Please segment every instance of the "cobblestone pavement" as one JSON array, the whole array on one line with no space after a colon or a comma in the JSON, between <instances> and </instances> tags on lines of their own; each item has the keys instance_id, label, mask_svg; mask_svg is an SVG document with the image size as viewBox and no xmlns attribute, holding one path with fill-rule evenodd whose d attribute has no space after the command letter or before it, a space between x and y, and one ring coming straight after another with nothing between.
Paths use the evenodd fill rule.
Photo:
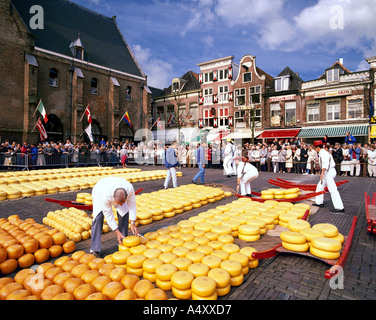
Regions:
<instances>
[{"instance_id":1,"label":"cobblestone pavement","mask_svg":"<svg viewBox=\"0 0 376 320\"><path fill-rule=\"evenodd\" d=\"M364 193L370 194L376 191L376 178L337 177L336 181L350 180L339 188L345 207L345 213L336 214L329 211L333 208L329 194L325 194L326 207L320 209L309 217L309 222L313 225L317 223L333 223L344 236L348 234L354 216L358 217L353 243L344 271L343 289L331 289L330 282L324 275L330 266L319 260L294 254L280 254L273 258L261 260L258 267L251 270L245 277L243 284L238 287L233 287L230 293L220 300L376 300L375 242L376 236L370 235L367 231L365 212ZM34 197L0 202L0 217L6 217L12 214L18 214L22 220L31 217L41 223L43 218L50 211L61 209L59 205L44 201L45 196L34 196ZM236 197L229 197L219 201L173 217L140 227L141 234L173 224L216 206L234 201ZM226 178L220 169L207 169L205 180L207 184L217 183L225 185L235 189L236 183L236 178ZM275 178L277 174L262 172L257 180L252 183L252 190L259 191L273 187L267 182L271 178ZM103 246L103 254L108 254L117 250L116 237L110 232L102 236ZM255 248L260 251L272 247L278 243L277 237L263 237L259 241L246 244ZM144 193L155 191L161 189L163 184L162 180L134 183L135 190L142 188ZM309 183L317 183L318 176L290 174L283 174L279 177L288 180ZM178 178L178 185L190 184L198 168L182 168L183 177ZM66 200L75 200L77 192L48 195L52 198ZM77 244L77 250L89 251L90 239ZM142 170L158 170L163 167L141 166Z\"/></svg>"}]
</instances>

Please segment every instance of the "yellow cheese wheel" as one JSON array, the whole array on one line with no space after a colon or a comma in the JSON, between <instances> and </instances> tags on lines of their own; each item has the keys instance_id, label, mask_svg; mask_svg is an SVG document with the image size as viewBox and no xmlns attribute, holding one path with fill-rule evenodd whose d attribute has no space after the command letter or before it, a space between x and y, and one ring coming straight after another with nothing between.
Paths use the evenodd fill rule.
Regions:
<instances>
[{"instance_id":1,"label":"yellow cheese wheel","mask_svg":"<svg viewBox=\"0 0 376 320\"><path fill-rule=\"evenodd\" d=\"M259 240L260 238L260 234L256 235L248 235L240 234L239 232L238 238L241 240L249 242L254 242Z\"/></svg>"},{"instance_id":2,"label":"yellow cheese wheel","mask_svg":"<svg viewBox=\"0 0 376 320\"><path fill-rule=\"evenodd\" d=\"M199 276L192 281L191 286L192 293L193 293L201 297L208 297L214 294L215 293L216 295L216 282L211 278L207 276Z\"/></svg>"},{"instance_id":3,"label":"yellow cheese wheel","mask_svg":"<svg viewBox=\"0 0 376 320\"><path fill-rule=\"evenodd\" d=\"M214 250L218 250L222 248L223 244L221 241L211 241L207 244L212 247L213 247Z\"/></svg>"},{"instance_id":4,"label":"yellow cheese wheel","mask_svg":"<svg viewBox=\"0 0 376 320\"><path fill-rule=\"evenodd\" d=\"M302 234L297 232L287 231L283 231L282 233L281 231L280 237L282 241L293 244L305 244L307 240L306 237Z\"/></svg>"},{"instance_id":5,"label":"yellow cheese wheel","mask_svg":"<svg viewBox=\"0 0 376 320\"><path fill-rule=\"evenodd\" d=\"M287 223L292 220L296 220L298 219L296 215L287 213L283 213L285 214L280 214L279 216L279 220L285 223Z\"/></svg>"},{"instance_id":6,"label":"yellow cheese wheel","mask_svg":"<svg viewBox=\"0 0 376 320\"><path fill-rule=\"evenodd\" d=\"M257 252L258 251L254 248L250 247L244 247L242 248L241 248L239 252L247 255L250 261L256 260L252 257L252 253Z\"/></svg>"},{"instance_id":7,"label":"yellow cheese wheel","mask_svg":"<svg viewBox=\"0 0 376 320\"><path fill-rule=\"evenodd\" d=\"M230 285L233 286L239 286L243 283L244 279L244 274L242 272L237 276L232 276L230 279Z\"/></svg>"},{"instance_id":8,"label":"yellow cheese wheel","mask_svg":"<svg viewBox=\"0 0 376 320\"><path fill-rule=\"evenodd\" d=\"M178 299L183 300L187 300L191 298L192 296L192 290L190 289L183 290L179 289L175 288L177 287L172 286L172 294Z\"/></svg>"},{"instance_id":9,"label":"yellow cheese wheel","mask_svg":"<svg viewBox=\"0 0 376 320\"><path fill-rule=\"evenodd\" d=\"M285 194L284 196L284 199L293 199L298 197L300 195L297 193L293 193L289 194Z\"/></svg>"},{"instance_id":10,"label":"yellow cheese wheel","mask_svg":"<svg viewBox=\"0 0 376 320\"><path fill-rule=\"evenodd\" d=\"M142 277L143 275L143 269L141 268L134 268L129 266L128 265L126 269L127 273L127 274L134 275L139 276L137 277Z\"/></svg>"},{"instance_id":11,"label":"yellow cheese wheel","mask_svg":"<svg viewBox=\"0 0 376 320\"><path fill-rule=\"evenodd\" d=\"M311 244L314 248L319 249L325 251L333 252L337 252L341 250L342 246L341 242L337 240L331 238L321 237L317 237L313 239L312 238Z\"/></svg>"},{"instance_id":12,"label":"yellow cheese wheel","mask_svg":"<svg viewBox=\"0 0 376 320\"><path fill-rule=\"evenodd\" d=\"M155 273L158 279L162 281L170 281L172 276L176 273L178 272L178 268L175 265L171 264L162 264L156 268Z\"/></svg>"},{"instance_id":13,"label":"yellow cheese wheel","mask_svg":"<svg viewBox=\"0 0 376 320\"><path fill-rule=\"evenodd\" d=\"M229 258L230 260L234 260L240 262L243 268L248 266L249 262L249 257L245 254L240 252L237 252L230 254Z\"/></svg>"},{"instance_id":14,"label":"yellow cheese wheel","mask_svg":"<svg viewBox=\"0 0 376 320\"><path fill-rule=\"evenodd\" d=\"M211 269L219 268L223 260L217 255L207 255L202 259L202 263L206 265Z\"/></svg>"},{"instance_id":15,"label":"yellow cheese wheel","mask_svg":"<svg viewBox=\"0 0 376 320\"><path fill-rule=\"evenodd\" d=\"M148 273L155 274L156 270L156 268L164 263L161 259L157 258L149 258L144 261L142 266L143 270L147 272Z\"/></svg>"},{"instance_id":16,"label":"yellow cheese wheel","mask_svg":"<svg viewBox=\"0 0 376 320\"><path fill-rule=\"evenodd\" d=\"M249 225L253 225L259 227L261 229L265 228L266 226L266 222L257 218L255 219L251 219L247 220L246 224Z\"/></svg>"},{"instance_id":17,"label":"yellow cheese wheel","mask_svg":"<svg viewBox=\"0 0 376 320\"><path fill-rule=\"evenodd\" d=\"M211 227L211 232L218 233L220 235L230 235L232 231L233 230L229 227L224 225L213 225L212 229Z\"/></svg>"},{"instance_id":18,"label":"yellow cheese wheel","mask_svg":"<svg viewBox=\"0 0 376 320\"><path fill-rule=\"evenodd\" d=\"M309 244L307 242L303 244L298 244L290 243L282 241L282 246L286 249L291 251L300 252L304 252L308 251L309 247Z\"/></svg>"},{"instance_id":19,"label":"yellow cheese wheel","mask_svg":"<svg viewBox=\"0 0 376 320\"><path fill-rule=\"evenodd\" d=\"M221 262L220 267L220 268L225 269L229 273L231 277L236 277L242 274L242 266L240 263L240 262L233 260L225 260Z\"/></svg>"},{"instance_id":20,"label":"yellow cheese wheel","mask_svg":"<svg viewBox=\"0 0 376 320\"><path fill-rule=\"evenodd\" d=\"M299 192L299 188L291 188L284 191L285 195L291 194L295 194Z\"/></svg>"},{"instance_id":21,"label":"yellow cheese wheel","mask_svg":"<svg viewBox=\"0 0 376 320\"><path fill-rule=\"evenodd\" d=\"M191 251L186 254L186 258L190 259L193 263L198 263L202 262L202 260L205 256L205 254L201 252L197 251Z\"/></svg>"},{"instance_id":22,"label":"yellow cheese wheel","mask_svg":"<svg viewBox=\"0 0 376 320\"><path fill-rule=\"evenodd\" d=\"M318 237L325 237L325 233L317 229L307 228L309 229L306 229L300 230L300 233L306 236L307 241L310 242L311 242L313 238Z\"/></svg>"},{"instance_id":23,"label":"yellow cheese wheel","mask_svg":"<svg viewBox=\"0 0 376 320\"><path fill-rule=\"evenodd\" d=\"M118 251L112 254L112 263L116 264L117 265L122 265L127 263L127 260L130 255L131 257L131 253L127 251Z\"/></svg>"},{"instance_id":24,"label":"yellow cheese wheel","mask_svg":"<svg viewBox=\"0 0 376 320\"><path fill-rule=\"evenodd\" d=\"M332 239L337 240L342 244L343 244L345 240L344 236L340 233L337 233L339 234L335 237L329 238Z\"/></svg>"},{"instance_id":25,"label":"yellow cheese wheel","mask_svg":"<svg viewBox=\"0 0 376 320\"><path fill-rule=\"evenodd\" d=\"M136 246L140 244L140 237L136 236L128 236L123 239L123 245L128 246L126 247L131 247Z\"/></svg>"},{"instance_id":26,"label":"yellow cheese wheel","mask_svg":"<svg viewBox=\"0 0 376 320\"><path fill-rule=\"evenodd\" d=\"M263 194L262 193L261 198L267 200L271 200L275 198L274 193L269 195Z\"/></svg>"},{"instance_id":27,"label":"yellow cheese wheel","mask_svg":"<svg viewBox=\"0 0 376 320\"><path fill-rule=\"evenodd\" d=\"M217 295L220 296L224 296L226 295L230 292L231 288L231 284L229 283L227 286L220 288L218 286L217 291Z\"/></svg>"},{"instance_id":28,"label":"yellow cheese wheel","mask_svg":"<svg viewBox=\"0 0 376 320\"><path fill-rule=\"evenodd\" d=\"M188 252L190 252L190 249L186 248L188 247L179 246L177 247L175 247L172 251L172 253L176 254L179 257L185 257ZM180 238L179 240L181 240Z\"/></svg>"},{"instance_id":29,"label":"yellow cheese wheel","mask_svg":"<svg viewBox=\"0 0 376 320\"><path fill-rule=\"evenodd\" d=\"M237 244L231 243L227 243L222 246L222 250L223 250L231 254L237 252L241 251L240 250L240 248Z\"/></svg>"},{"instance_id":30,"label":"yellow cheese wheel","mask_svg":"<svg viewBox=\"0 0 376 320\"><path fill-rule=\"evenodd\" d=\"M195 277L194 276L191 272L187 271L178 271L174 273L171 278L172 287L181 290L187 290L191 288L191 284Z\"/></svg>"},{"instance_id":31,"label":"yellow cheese wheel","mask_svg":"<svg viewBox=\"0 0 376 320\"><path fill-rule=\"evenodd\" d=\"M171 281L164 281L160 280L157 276L156 281L156 283L157 287L165 291L168 291L172 289L172 285Z\"/></svg>"},{"instance_id":32,"label":"yellow cheese wheel","mask_svg":"<svg viewBox=\"0 0 376 320\"><path fill-rule=\"evenodd\" d=\"M152 218L152 213L147 211L138 211L137 214L137 218L143 220L149 219Z\"/></svg>"},{"instance_id":33,"label":"yellow cheese wheel","mask_svg":"<svg viewBox=\"0 0 376 320\"><path fill-rule=\"evenodd\" d=\"M143 263L147 258L146 256L138 254L139 255L132 255L127 258L127 266L132 267L130 268L135 268L137 269L142 268Z\"/></svg>"},{"instance_id":34,"label":"yellow cheese wheel","mask_svg":"<svg viewBox=\"0 0 376 320\"><path fill-rule=\"evenodd\" d=\"M264 195L274 195L274 191L269 189L267 190L265 190L261 191L261 194Z\"/></svg>"},{"instance_id":35,"label":"yellow cheese wheel","mask_svg":"<svg viewBox=\"0 0 376 320\"><path fill-rule=\"evenodd\" d=\"M338 235L338 231L337 227L331 224L327 223L319 223L321 224L317 224L312 227L313 229L317 229L323 231L325 235L325 236L330 238L335 237Z\"/></svg>"},{"instance_id":36,"label":"yellow cheese wheel","mask_svg":"<svg viewBox=\"0 0 376 320\"><path fill-rule=\"evenodd\" d=\"M258 226L253 225L249 225L245 224L247 225L241 225L238 230L239 232L239 234L251 236L254 235L259 235L260 229Z\"/></svg>"},{"instance_id":37,"label":"yellow cheese wheel","mask_svg":"<svg viewBox=\"0 0 376 320\"><path fill-rule=\"evenodd\" d=\"M156 248L148 248L150 249L146 249L142 254L148 258L158 258L162 253L162 251L160 249ZM160 245L160 242L155 243L159 245ZM148 243L151 242L150 240ZM147 244L146 245L147 247Z\"/></svg>"},{"instance_id":38,"label":"yellow cheese wheel","mask_svg":"<svg viewBox=\"0 0 376 320\"><path fill-rule=\"evenodd\" d=\"M331 252L318 249L317 249L312 246L310 248L310 252L311 254L320 258L334 260L339 258L340 256L340 252Z\"/></svg>"},{"instance_id":39,"label":"yellow cheese wheel","mask_svg":"<svg viewBox=\"0 0 376 320\"><path fill-rule=\"evenodd\" d=\"M194 263L189 266L187 271L191 272L195 277L196 278L202 276L206 276L208 273L210 269L209 266L203 263Z\"/></svg>"},{"instance_id":40,"label":"yellow cheese wheel","mask_svg":"<svg viewBox=\"0 0 376 320\"><path fill-rule=\"evenodd\" d=\"M208 272L207 276L212 279L216 282L217 288L222 288L227 287L230 283L230 277L231 277L228 271L222 268L213 268Z\"/></svg>"},{"instance_id":41,"label":"yellow cheese wheel","mask_svg":"<svg viewBox=\"0 0 376 320\"><path fill-rule=\"evenodd\" d=\"M309 223L310 222L308 222L304 220L299 219L295 220L292 220L288 222L288 226L289 230L295 232L299 232L304 229L307 229L311 227Z\"/></svg>"},{"instance_id":42,"label":"yellow cheese wheel","mask_svg":"<svg viewBox=\"0 0 376 320\"><path fill-rule=\"evenodd\" d=\"M223 234L218 237L218 241L220 241L224 243L224 244L229 243L234 243L234 237L230 234Z\"/></svg>"},{"instance_id":43,"label":"yellow cheese wheel","mask_svg":"<svg viewBox=\"0 0 376 320\"><path fill-rule=\"evenodd\" d=\"M257 259L254 260L249 262L249 265L248 265L250 269L256 268L259 264L259 260Z\"/></svg>"}]
</instances>

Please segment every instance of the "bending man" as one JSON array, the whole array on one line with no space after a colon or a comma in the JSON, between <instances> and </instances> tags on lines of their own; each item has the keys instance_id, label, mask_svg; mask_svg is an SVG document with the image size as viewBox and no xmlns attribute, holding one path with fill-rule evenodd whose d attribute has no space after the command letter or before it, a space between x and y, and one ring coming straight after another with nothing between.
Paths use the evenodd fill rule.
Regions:
<instances>
[{"instance_id":1,"label":"bending man","mask_svg":"<svg viewBox=\"0 0 376 320\"><path fill-rule=\"evenodd\" d=\"M119 244L122 240L128 233L129 219L131 222L131 230L133 234L138 235L138 230L135 224L136 220L136 205L134 188L127 180L119 177L107 177L97 182L92 191L93 203L93 221L91 229L91 248L90 252L98 256L100 255L101 249L101 237L104 219L105 218L111 230L115 232ZM117 224L113 213L113 207L117 210L118 223Z\"/></svg>"},{"instance_id":2,"label":"bending man","mask_svg":"<svg viewBox=\"0 0 376 320\"><path fill-rule=\"evenodd\" d=\"M238 193L240 189L240 194L244 196L251 196L251 182L257 178L258 178L259 174L259 173L256 167L247 162L243 162L241 157L235 157L234 160L237 166L237 191Z\"/></svg>"}]
</instances>

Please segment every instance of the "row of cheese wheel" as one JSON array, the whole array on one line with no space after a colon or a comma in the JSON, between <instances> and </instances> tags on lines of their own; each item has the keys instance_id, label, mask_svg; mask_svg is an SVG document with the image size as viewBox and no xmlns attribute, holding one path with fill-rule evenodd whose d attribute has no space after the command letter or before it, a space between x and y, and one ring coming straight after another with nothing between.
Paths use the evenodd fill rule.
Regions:
<instances>
[{"instance_id":1,"label":"row of cheese wheel","mask_svg":"<svg viewBox=\"0 0 376 320\"><path fill-rule=\"evenodd\" d=\"M332 224L326 223L320 223L315 225L311 228L310 224L306 221L300 220L293 220L288 223L289 231L283 231L280 235L282 242L282 246L287 250L299 252L305 252L309 250L311 254L320 258L334 260L339 258L344 240L345 240L343 235L339 233L338 228Z\"/></svg>"},{"instance_id":2,"label":"row of cheese wheel","mask_svg":"<svg viewBox=\"0 0 376 320\"><path fill-rule=\"evenodd\" d=\"M54 263L48 262L39 265L36 270L32 269L24 269L17 273L14 278L6 277L0 279L0 300L142 300L167 300L167 294L161 289L156 287L148 280L140 278L134 275L126 274L125 269L114 265L83 251L77 251L70 256L64 256L57 259Z\"/></svg>"},{"instance_id":3,"label":"row of cheese wheel","mask_svg":"<svg viewBox=\"0 0 376 320\"><path fill-rule=\"evenodd\" d=\"M96 183L105 176L109 175L122 177L133 183L136 182L163 179L166 177L166 172L161 170L142 172L140 171L142 170L130 169L132 171L124 171L120 169L113 170L97 171L73 174L66 173L61 175L55 174L38 175L33 181L23 181L30 179L26 176L21 178L11 177L1 181L4 183L0 183L0 201L8 199L17 199L21 197L27 197L48 194L54 194L62 192L83 190L86 189L93 188ZM178 177L182 176L182 172L177 172Z\"/></svg>"},{"instance_id":4,"label":"row of cheese wheel","mask_svg":"<svg viewBox=\"0 0 376 320\"><path fill-rule=\"evenodd\" d=\"M64 233L68 239L78 242L82 240L85 240L91 237L91 229L92 219L87 215L85 211L76 208L70 207L72 208L65 208L61 210L52 211L48 212L47 216L42 219L44 224L60 231ZM105 222L102 229L103 233L106 233L110 231L109 227Z\"/></svg>"},{"instance_id":5,"label":"row of cheese wheel","mask_svg":"<svg viewBox=\"0 0 376 320\"><path fill-rule=\"evenodd\" d=\"M50 258L55 258L59 256L63 253L72 253L76 248L75 243L66 239L64 234L55 229L49 229L43 225L37 223L31 218L24 220L20 219L17 215L13 215L6 218L0 218L0 274L5 275L13 273L19 268L27 268L36 263L42 263L46 261Z\"/></svg>"},{"instance_id":6,"label":"row of cheese wheel","mask_svg":"<svg viewBox=\"0 0 376 320\"><path fill-rule=\"evenodd\" d=\"M136 225L146 225L151 223L154 221L159 221L165 218L170 218L187 211L198 208L209 203L215 202L232 195L231 192L225 192L219 188L208 187L191 184L174 188L136 195L137 216ZM114 215L116 221L117 219L116 210L114 208Z\"/></svg>"},{"instance_id":7,"label":"row of cheese wheel","mask_svg":"<svg viewBox=\"0 0 376 320\"><path fill-rule=\"evenodd\" d=\"M269 189L261 191L261 198L264 199L268 200L275 199L292 199L297 197L301 195L299 188L291 188L289 189Z\"/></svg>"},{"instance_id":8,"label":"row of cheese wheel","mask_svg":"<svg viewBox=\"0 0 376 320\"><path fill-rule=\"evenodd\" d=\"M213 232L203 234L200 229L189 232L189 228L178 224L145 234L145 239L134 236L129 236L123 239L123 244L118 246L120 250L108 256L104 259L125 268L127 272L149 280L165 291L172 290L172 294L179 299L215 299L228 293L232 286L238 286L243 282L244 276L250 269L258 266L258 261L250 257L256 250L250 247L241 248L234 243L234 238L227 234L220 235ZM205 284L210 285L211 290L197 289ZM206 234L213 240L208 242ZM212 280L215 281L214 292ZM201 279L194 282L197 277ZM210 281L206 277L212 278Z\"/></svg>"},{"instance_id":9,"label":"row of cheese wheel","mask_svg":"<svg viewBox=\"0 0 376 320\"><path fill-rule=\"evenodd\" d=\"M92 205L92 199L93 199L91 194L89 193L77 193L76 200L76 202L81 203L87 205Z\"/></svg>"}]
</instances>

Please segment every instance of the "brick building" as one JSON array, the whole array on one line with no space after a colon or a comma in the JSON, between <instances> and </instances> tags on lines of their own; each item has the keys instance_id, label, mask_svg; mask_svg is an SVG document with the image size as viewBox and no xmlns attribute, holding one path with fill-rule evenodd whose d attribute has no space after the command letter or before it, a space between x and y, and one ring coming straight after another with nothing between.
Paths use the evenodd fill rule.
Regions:
<instances>
[{"instance_id":1,"label":"brick building","mask_svg":"<svg viewBox=\"0 0 376 320\"><path fill-rule=\"evenodd\" d=\"M299 134L303 117L303 106L300 91L303 81L299 76L299 74L286 67L268 86L264 95L265 102L264 111L264 127L265 131L260 135L257 138L265 141L277 139L295 138Z\"/></svg>"},{"instance_id":2,"label":"brick building","mask_svg":"<svg viewBox=\"0 0 376 320\"><path fill-rule=\"evenodd\" d=\"M255 138L261 134L265 127L265 102L264 95L268 87L272 84L273 78L268 74L258 67L256 65L256 56L246 55L240 60L240 64L238 76L234 80L233 86L234 96L234 119L235 131L230 137L240 142L251 141L255 141Z\"/></svg>"},{"instance_id":3,"label":"brick building","mask_svg":"<svg viewBox=\"0 0 376 320\"><path fill-rule=\"evenodd\" d=\"M199 82L201 85L201 94L199 102L199 114L198 127L211 133L210 137L213 139L219 139L225 135L229 134L233 130L234 122L234 94L232 82L238 77L239 67L233 60L235 57L231 56L226 57L205 62L197 64L200 68L201 72L199 76Z\"/></svg>"},{"instance_id":4,"label":"brick building","mask_svg":"<svg viewBox=\"0 0 376 320\"><path fill-rule=\"evenodd\" d=\"M89 105L93 121L92 128L94 138L97 142L102 138L112 141L117 140L133 139L134 132L123 122L117 125L127 110L135 130L146 127L150 113L150 91L147 87L147 78L141 69L116 23L116 17L109 18L65 0L36 0L32 2L20 0L3 0L0 4L0 64L2 69L0 79L0 105L3 110L7 110L0 119L0 138L13 141L35 143L39 141L39 133L37 129L31 132L40 114L34 112L41 98L48 116L48 121L45 126L50 139L63 141L69 139L74 142L88 138L82 132L87 126L86 119L80 121L85 109Z\"/></svg>"},{"instance_id":5,"label":"brick building","mask_svg":"<svg viewBox=\"0 0 376 320\"><path fill-rule=\"evenodd\" d=\"M300 91L304 101L303 105L304 107L302 123L302 129L298 136L308 142L311 142L316 139L321 139L326 134L332 142L337 141L343 143L347 131L356 137L357 141L361 143L367 143L369 135L369 120L370 92L372 85L372 81L369 70L354 72L349 71L343 64L342 61L338 61L331 66L324 73L319 79L304 82Z\"/></svg>"},{"instance_id":6,"label":"brick building","mask_svg":"<svg viewBox=\"0 0 376 320\"><path fill-rule=\"evenodd\" d=\"M153 124L158 119L164 122L166 131L157 133L158 129L156 125L153 127L154 135L158 140L165 139L166 144L174 140L178 140L180 136L186 141L189 141L197 136L199 131L198 127L199 111L199 102L201 90L199 80L199 75L191 71L187 71L182 77L172 79L171 86L161 91L153 98L152 104Z\"/></svg>"}]
</instances>

